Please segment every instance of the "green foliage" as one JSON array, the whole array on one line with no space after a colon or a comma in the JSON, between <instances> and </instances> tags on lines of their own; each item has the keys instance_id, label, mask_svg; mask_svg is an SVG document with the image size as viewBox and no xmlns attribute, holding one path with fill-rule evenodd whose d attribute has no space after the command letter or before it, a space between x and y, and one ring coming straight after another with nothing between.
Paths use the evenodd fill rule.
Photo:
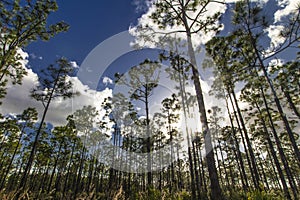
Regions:
<instances>
[{"instance_id":1,"label":"green foliage","mask_svg":"<svg viewBox=\"0 0 300 200\"><path fill-rule=\"evenodd\" d=\"M68 30L69 26L63 21L53 24L47 25L47 19L50 13L55 12L58 8L55 0L46 0L26 1L22 1L22 3L18 0L11 1L0 1L0 33L1 31L0 40L0 98L4 97L6 93L6 85L9 80L14 84L22 84L22 78L27 74L20 60L24 60L18 50L23 48L32 42L40 39L46 41L57 34Z\"/></svg>"},{"instance_id":2,"label":"green foliage","mask_svg":"<svg viewBox=\"0 0 300 200\"><path fill-rule=\"evenodd\" d=\"M247 195L247 200L281 200L285 198L280 194L274 192L276 191L264 192L266 191L264 191L255 191L251 192L248 192Z\"/></svg>"},{"instance_id":3,"label":"green foliage","mask_svg":"<svg viewBox=\"0 0 300 200\"><path fill-rule=\"evenodd\" d=\"M177 193L177 199L180 200L190 200L191 198L191 194L189 192L185 191L180 191L182 192Z\"/></svg>"},{"instance_id":4,"label":"green foliage","mask_svg":"<svg viewBox=\"0 0 300 200\"><path fill-rule=\"evenodd\" d=\"M31 97L39 101L46 107L48 103L50 103L52 99L57 98L61 98L65 99L70 98L75 95L78 95L78 93L73 91L72 88L72 83L68 78L69 74L72 74L74 69L66 58L61 58L56 61L56 65L49 65L47 69L46 70L42 70L42 74L39 81L39 85L31 90Z\"/></svg>"},{"instance_id":5,"label":"green foliage","mask_svg":"<svg viewBox=\"0 0 300 200\"><path fill-rule=\"evenodd\" d=\"M155 200L159 199L164 200L191 200L191 193L185 190L180 191L171 193L168 192L168 190L161 190L153 188L148 188L147 191L142 192L140 191L130 191L130 195L129 199L132 200Z\"/></svg>"},{"instance_id":6,"label":"green foliage","mask_svg":"<svg viewBox=\"0 0 300 200\"><path fill-rule=\"evenodd\" d=\"M148 189L147 193L148 191L147 199L149 200L153 200L162 199L162 194L163 192L157 189L153 188L148 188Z\"/></svg>"}]
</instances>

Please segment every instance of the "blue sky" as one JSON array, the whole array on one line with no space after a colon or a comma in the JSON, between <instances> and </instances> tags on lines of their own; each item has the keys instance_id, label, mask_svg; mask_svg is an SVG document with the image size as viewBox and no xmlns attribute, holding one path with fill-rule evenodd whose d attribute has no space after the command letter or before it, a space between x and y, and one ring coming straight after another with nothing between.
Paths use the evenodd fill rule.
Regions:
<instances>
[{"instance_id":1,"label":"blue sky","mask_svg":"<svg viewBox=\"0 0 300 200\"><path fill-rule=\"evenodd\" d=\"M50 24L63 20L69 24L70 28L68 32L59 34L47 42L40 41L32 43L24 50L30 54L29 61L29 65L37 74L39 69L46 67L60 57L64 56L70 60L75 61L80 66L82 62L93 48L103 41L112 36L128 29L132 25L136 25L138 18L147 10L143 9L145 5L144 0L116 0L112 1L94 0L89 0L84 3L78 0L68 1L58 0L57 2L59 7L58 11L50 15L48 22ZM121 58L114 63L115 66L125 62L128 65L138 63L127 61L138 57L142 59L140 55L134 54L128 54L126 58ZM269 0L267 3L265 13L272 18L276 4L275 0ZM230 15L226 12L223 16L222 22L225 24L224 34L231 31L229 24ZM139 6L143 7L142 9L137 9L137 5L133 2L139 2ZM111 77L115 70L108 73ZM137 61L142 63L142 60Z\"/></svg>"},{"instance_id":2,"label":"blue sky","mask_svg":"<svg viewBox=\"0 0 300 200\"><path fill-rule=\"evenodd\" d=\"M25 50L30 54L36 55L30 57L30 64L33 69L44 66L54 62L59 57L64 56L71 60L73 60L80 64L90 51L101 42L109 37L122 31L128 30L128 28L131 24L135 24L138 18L143 13L137 12L136 7L130 0L115 0L111 1L95 0L82 1L76 0L70 1L58 0L59 11L51 14L49 18L49 24L63 20L69 24L70 28L68 32L59 34L47 42L35 42L29 45ZM43 60L36 59L42 56ZM37 58L31 59L36 56Z\"/></svg>"},{"instance_id":3,"label":"blue sky","mask_svg":"<svg viewBox=\"0 0 300 200\"><path fill-rule=\"evenodd\" d=\"M65 33L61 33L52 38L47 42L39 41L31 44L24 50L30 54L29 63L34 72L39 73L39 70L46 67L60 57L63 56L75 62L80 66L83 61L89 53L92 50L103 41L110 37L123 31L128 30L130 26L136 25L138 19L146 10L146 5L142 2L138 0L134 1L130 0L120 0L108 1L90 0L86 3L77 0L73 1L66 1L58 0L59 11L51 14L47 23L52 24L62 20L66 22L70 25L69 31ZM154 50L147 51L143 50L143 53L136 51L127 54L114 61L104 75L113 79L115 72L125 72L128 67L136 65L143 61L145 58L156 59L158 55ZM103 84L101 79L99 79L99 91L110 85Z\"/></svg>"}]
</instances>

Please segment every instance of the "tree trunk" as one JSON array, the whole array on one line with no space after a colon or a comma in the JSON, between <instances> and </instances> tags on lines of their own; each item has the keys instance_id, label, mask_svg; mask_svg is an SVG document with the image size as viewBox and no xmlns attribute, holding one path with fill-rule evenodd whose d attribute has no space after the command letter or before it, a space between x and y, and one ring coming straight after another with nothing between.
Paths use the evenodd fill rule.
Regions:
<instances>
[{"instance_id":1,"label":"tree trunk","mask_svg":"<svg viewBox=\"0 0 300 200\"><path fill-rule=\"evenodd\" d=\"M9 165L8 165L6 170L5 171L3 176L2 179L0 187L0 190L3 189L5 181L10 170L14 160L17 153L17 151L19 147L21 140L23 136L25 127L27 126L27 121L22 127L20 135L18 139L18 141L13 153L13 154L10 160Z\"/></svg>"},{"instance_id":2,"label":"tree trunk","mask_svg":"<svg viewBox=\"0 0 300 200\"><path fill-rule=\"evenodd\" d=\"M40 132L41 134L42 129L46 116L47 113L55 91L56 86L58 82L58 79L60 75L60 73L58 73L52 89L48 100L44 109L44 110L41 121L38 128L30 154L28 161L23 174L22 178L20 182L19 189L21 189L20 191L25 188L28 174L29 174L33 163L39 138ZM18 198L18 195L17 196Z\"/></svg>"},{"instance_id":3,"label":"tree trunk","mask_svg":"<svg viewBox=\"0 0 300 200\"><path fill-rule=\"evenodd\" d=\"M243 160L240 149L238 140L237 139L236 132L231 115L229 108L229 103L228 105L227 97L225 100L229 118L231 126L232 132L233 137L236 150L237 150L237 155L235 151L234 152L234 153L237 158L238 164L240 167L239 169L241 177L242 185L244 190L247 191L249 187L248 180L245 170L245 168Z\"/></svg>"},{"instance_id":4,"label":"tree trunk","mask_svg":"<svg viewBox=\"0 0 300 200\"><path fill-rule=\"evenodd\" d=\"M281 90L282 90L288 102L290 107L293 111L296 116L300 119L300 113L297 108L293 101L292 102L292 97L291 97L289 92L286 90L285 90L283 86L281 86Z\"/></svg>"},{"instance_id":5,"label":"tree trunk","mask_svg":"<svg viewBox=\"0 0 300 200\"><path fill-rule=\"evenodd\" d=\"M148 94L149 96L148 85L148 81L146 84L145 99L146 117L146 125L147 137L146 141L147 155L147 182L148 186L152 187L152 164L151 159L152 161L151 152L151 139L150 126L149 109Z\"/></svg>"},{"instance_id":6,"label":"tree trunk","mask_svg":"<svg viewBox=\"0 0 300 200\"><path fill-rule=\"evenodd\" d=\"M277 108L284 125L287 132L293 148L297 159L299 167L300 165L300 153L294 134L291 128L288 120L278 97L277 93L275 89L272 81L270 77L264 64L264 62L256 45L256 41L254 37L249 24L247 24L247 31L250 38L250 41L258 61L260 69L262 70L265 78L269 86L275 102ZM250 4L249 0L247 0L248 6L249 12L250 10Z\"/></svg>"},{"instance_id":7,"label":"tree trunk","mask_svg":"<svg viewBox=\"0 0 300 200\"><path fill-rule=\"evenodd\" d=\"M187 20L185 15L183 15L183 17L185 21L184 23L186 28L186 33L188 45L188 54L190 58L190 63L192 64L192 68L193 78L196 94L200 116L200 122L202 126L203 136L205 138L205 142L206 158L209 175L210 180L211 198L213 200L219 200L223 199L223 195L220 186L218 178L217 171L215 163L214 152L212 143L211 138L211 134L209 130L206 113L205 105L201 86L199 77L200 75L198 70L197 65L195 54L192 43L191 32L188 25Z\"/></svg>"},{"instance_id":8,"label":"tree trunk","mask_svg":"<svg viewBox=\"0 0 300 200\"><path fill-rule=\"evenodd\" d=\"M249 166L250 172L252 179L253 183L255 182L255 178L253 170L249 156L247 148L243 134L243 133L237 113L235 109L235 105L234 104L231 96L229 92L229 97L231 104L233 108L234 117L236 120L238 127L239 133L240 133L243 145L243 146L245 150L246 157L248 166ZM235 139L236 141L237 143L237 139ZM237 104L236 106L238 106ZM247 183L248 185L248 182Z\"/></svg>"},{"instance_id":9,"label":"tree trunk","mask_svg":"<svg viewBox=\"0 0 300 200\"><path fill-rule=\"evenodd\" d=\"M50 179L48 186L47 193L48 193L50 192L53 179L53 178L55 174L56 169L58 160L59 160L61 148L62 148L62 146L60 143L59 149L56 156L53 168Z\"/></svg>"},{"instance_id":10,"label":"tree trunk","mask_svg":"<svg viewBox=\"0 0 300 200\"><path fill-rule=\"evenodd\" d=\"M234 99L235 104L237 109L237 114L238 112L239 119L241 123L243 131L244 132L247 145L250 156L251 164L253 169L254 177L254 184L255 188L260 190L259 186L260 180L260 176L259 176L256 162L255 157L252 146L244 121L241 111L238 105L238 101L237 99L234 91L232 87L231 90L231 92Z\"/></svg>"},{"instance_id":11,"label":"tree trunk","mask_svg":"<svg viewBox=\"0 0 300 200\"><path fill-rule=\"evenodd\" d=\"M295 190L295 184L293 180L287 160L283 150L281 146L281 142L280 141L276 130L273 121L268 104L262 86L260 86L260 88L262 95L263 100L266 110L269 120L277 148L278 148L279 154L285 170L292 189L293 193L295 197L297 196ZM277 159L275 151L273 150L274 152L272 152L273 146L269 135L268 134L267 127L265 123L262 118L262 123L264 127L267 137L268 142L272 147L270 146L271 151L272 155L274 154L273 158L275 162L277 169L279 173L280 178L283 185L284 191L288 199L290 196L286 187L287 187L285 181L284 177L280 174L281 169L279 164L279 168L278 168L276 159ZM255 103L260 115L262 115L262 111L260 110L259 106L256 101Z\"/></svg>"}]
</instances>

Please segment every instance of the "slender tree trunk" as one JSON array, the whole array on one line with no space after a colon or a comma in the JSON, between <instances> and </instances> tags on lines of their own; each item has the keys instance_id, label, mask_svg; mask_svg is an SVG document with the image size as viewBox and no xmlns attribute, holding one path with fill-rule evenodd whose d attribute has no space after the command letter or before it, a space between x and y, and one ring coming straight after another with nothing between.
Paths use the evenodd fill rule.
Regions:
<instances>
[{"instance_id":1,"label":"slender tree trunk","mask_svg":"<svg viewBox=\"0 0 300 200\"><path fill-rule=\"evenodd\" d=\"M52 182L54 177L57 165L58 160L59 160L62 146L60 143L59 149L56 156L52 172L50 178L50 180L48 186L47 193L49 193L51 189Z\"/></svg>"},{"instance_id":2,"label":"slender tree trunk","mask_svg":"<svg viewBox=\"0 0 300 200\"><path fill-rule=\"evenodd\" d=\"M300 119L300 113L297 108L292 99L292 97L291 97L289 92L282 86L281 87L282 92L283 90L284 95L286 98L288 102L290 107L293 111L296 116Z\"/></svg>"},{"instance_id":3,"label":"slender tree trunk","mask_svg":"<svg viewBox=\"0 0 300 200\"><path fill-rule=\"evenodd\" d=\"M56 86L58 82L58 78L60 74L59 72L53 85L53 87L51 91L50 96L48 100L44 109L44 110L41 121L38 128L30 154L28 161L23 174L22 178L20 182L19 189L24 189L26 185L27 177L30 172L34 159L36 151L36 149L38 145L39 136L42 130L42 129L46 116L47 113L55 91ZM17 196L18 198L18 195Z\"/></svg>"},{"instance_id":4,"label":"slender tree trunk","mask_svg":"<svg viewBox=\"0 0 300 200\"><path fill-rule=\"evenodd\" d=\"M268 191L270 189L268 181L264 168L262 161L262 160L263 159L259 158L259 154L257 156L258 158L257 159L258 167L262 168L261 169L261 175L264 180L266 188L265 191ZM261 153L260 153L261 156L263 154Z\"/></svg>"},{"instance_id":5,"label":"slender tree trunk","mask_svg":"<svg viewBox=\"0 0 300 200\"><path fill-rule=\"evenodd\" d=\"M237 150L237 155L235 151L234 152L234 153L238 159L237 160L238 164L240 167L239 169L241 177L242 185L244 190L247 191L249 187L248 180L245 170L245 168L243 160L240 149L238 140L237 139L236 132L231 115L229 108L229 105L227 99L226 97L225 101L231 126L232 132L233 137L236 150Z\"/></svg>"},{"instance_id":6,"label":"slender tree trunk","mask_svg":"<svg viewBox=\"0 0 300 200\"><path fill-rule=\"evenodd\" d=\"M179 151L179 146L177 143L177 156L178 160L177 163L178 167L177 174L177 186L180 191L183 189L183 185L182 174L181 165L181 161Z\"/></svg>"},{"instance_id":7,"label":"slender tree trunk","mask_svg":"<svg viewBox=\"0 0 300 200\"><path fill-rule=\"evenodd\" d=\"M167 115L168 121L168 127L170 136L171 148L171 160L173 160L174 154L173 139L172 129L171 124L170 114L169 109ZM173 187L176 187L175 182L175 177L174 166L174 162L172 162L170 168L171 166L171 175L170 188L170 190L171 188L170 193L172 193Z\"/></svg>"},{"instance_id":8,"label":"slender tree trunk","mask_svg":"<svg viewBox=\"0 0 300 200\"><path fill-rule=\"evenodd\" d=\"M6 170L5 169L4 175L1 180L0 190L3 189L5 181L10 170L14 160L17 153L17 151L19 147L21 140L23 136L24 130L27 125L27 121L22 127L19 138L18 137L18 141L17 144L15 148L12 156Z\"/></svg>"},{"instance_id":9,"label":"slender tree trunk","mask_svg":"<svg viewBox=\"0 0 300 200\"><path fill-rule=\"evenodd\" d=\"M247 148L243 134L243 133L237 113L235 109L235 105L234 104L231 96L229 92L229 98L231 102L233 109L234 116L236 120L241 137L243 146L244 147L247 161L250 171L250 172L252 179L253 183L255 182L255 178L253 170L249 156Z\"/></svg>"},{"instance_id":10,"label":"slender tree trunk","mask_svg":"<svg viewBox=\"0 0 300 200\"><path fill-rule=\"evenodd\" d=\"M269 159L271 163L272 169L269 169L269 173L271 177L271 178L273 181L273 187L276 188L283 190L281 189L283 189L280 183L280 181L278 177L278 175L275 168L276 167L272 158L272 156L269 148L266 148L267 152L267 154L270 159Z\"/></svg>"},{"instance_id":11,"label":"slender tree trunk","mask_svg":"<svg viewBox=\"0 0 300 200\"><path fill-rule=\"evenodd\" d=\"M200 116L200 122L202 126L203 136L205 140L206 160L210 179L211 199L214 200L219 200L223 199L223 197L218 178L217 171L215 163L214 152L212 143L211 138L211 134L209 130L206 113L205 104L199 77L200 75L197 66L196 58L192 43L191 32L188 25L186 15L183 15L184 23L186 28L186 32L188 49L188 54L190 58L190 62L192 65L192 69L194 85L195 87L199 110Z\"/></svg>"},{"instance_id":12,"label":"slender tree trunk","mask_svg":"<svg viewBox=\"0 0 300 200\"><path fill-rule=\"evenodd\" d=\"M265 66L264 62L258 49L256 45L256 41L249 24L247 22L247 30L251 44L257 58L259 65L260 68L263 72L265 78L269 86L275 102L277 108L284 125L287 132L298 161L298 165L300 166L300 153L295 137L291 128L289 122L281 104L276 91L274 87L273 83ZM247 0L248 8L249 16L250 14L250 9L251 9L249 0Z\"/></svg>"},{"instance_id":13,"label":"slender tree trunk","mask_svg":"<svg viewBox=\"0 0 300 200\"><path fill-rule=\"evenodd\" d=\"M188 154L189 166L190 180L190 184L192 196L192 199L196 199L195 177L194 173L193 160L191 150L191 144L189 132L188 128L188 124L187 120L188 116L188 105L186 105L187 96L186 95L185 86L184 84L185 80L183 74L184 73L182 67L180 66L180 62L178 58L177 63L177 65L179 70L178 74L180 91L181 100L183 113L184 115L184 121L186 136L187 141L188 145Z\"/></svg>"},{"instance_id":14,"label":"slender tree trunk","mask_svg":"<svg viewBox=\"0 0 300 200\"><path fill-rule=\"evenodd\" d=\"M40 183L39 189L43 192L44 192L46 186L48 175L48 174L50 167L49 160L48 160L45 172L44 173L42 180Z\"/></svg>"},{"instance_id":15,"label":"slender tree trunk","mask_svg":"<svg viewBox=\"0 0 300 200\"><path fill-rule=\"evenodd\" d=\"M221 147L221 143L219 139L218 141L218 145L221 156L221 160L223 161L221 161L224 171L225 177L227 184L227 188L231 191L229 179L229 176L226 169L227 169L226 164L225 166L225 161L223 153L224 152Z\"/></svg>"},{"instance_id":16,"label":"slender tree trunk","mask_svg":"<svg viewBox=\"0 0 300 200\"><path fill-rule=\"evenodd\" d=\"M198 148L200 159L199 157L201 167L201 171L203 183L204 190L203 191L205 192L205 196L207 196L208 189L207 185L207 181L206 180L204 166L203 159L200 147L200 144L199 146L199 150Z\"/></svg>"},{"instance_id":17,"label":"slender tree trunk","mask_svg":"<svg viewBox=\"0 0 300 200\"><path fill-rule=\"evenodd\" d=\"M67 170L66 176L63 189L63 195L65 198L65 194L67 187L68 181L70 173L71 165L73 160L73 156L75 148L76 143L74 140L72 147L71 153L68 165Z\"/></svg>"},{"instance_id":18,"label":"slender tree trunk","mask_svg":"<svg viewBox=\"0 0 300 200\"><path fill-rule=\"evenodd\" d=\"M222 171L220 162L221 162L219 158L217 148L215 151L215 155L217 163L218 170L219 174L219 179L222 187L223 185L224 187L224 183Z\"/></svg>"},{"instance_id":19,"label":"slender tree trunk","mask_svg":"<svg viewBox=\"0 0 300 200\"><path fill-rule=\"evenodd\" d=\"M277 170L279 174L280 179L284 189L285 195L288 199L291 199L291 197L289 193L287 184L285 180L283 172L281 168L274 148L273 143L271 140L270 136L269 136L267 127L263 119L261 119L261 123L262 122L265 134L269 147L272 156L276 166ZM257 108L260 113L261 116L262 114L262 113L259 107L257 107Z\"/></svg>"},{"instance_id":20,"label":"slender tree trunk","mask_svg":"<svg viewBox=\"0 0 300 200\"><path fill-rule=\"evenodd\" d=\"M247 145L250 156L251 164L253 169L254 177L254 185L256 189L260 189L259 186L260 180L260 176L259 176L256 162L255 157L252 146L244 121L240 108L239 108L237 99L234 91L232 87L231 89L231 92L234 99L234 100L237 110L238 115L242 126L243 132L244 132Z\"/></svg>"},{"instance_id":21,"label":"slender tree trunk","mask_svg":"<svg viewBox=\"0 0 300 200\"><path fill-rule=\"evenodd\" d=\"M261 67L263 71L268 83L269 83L269 87L271 88L271 91L274 97L274 100L278 110L283 122L284 122L285 127L291 142L293 148L296 155L296 157L298 161L298 165L300 166L300 152L298 147L297 144L295 137L290 126L287 118L285 113L284 112L278 97L276 92L273 86L271 79L270 79L266 70L262 63L261 62Z\"/></svg>"},{"instance_id":22,"label":"slender tree trunk","mask_svg":"<svg viewBox=\"0 0 300 200\"><path fill-rule=\"evenodd\" d=\"M273 121L268 104L262 86L260 86L262 97L264 103L271 127L277 148L278 148L279 154L285 170L293 192L293 194L295 197L297 196L296 191L295 184L291 174L289 166L284 152L281 146L281 142L280 141L276 130ZM284 185L285 179L283 178L285 177L280 177L282 182L285 193L288 199L289 196L287 188L284 187L288 187ZM264 127L266 134L268 133L266 124L265 123L262 118L262 123ZM260 114L261 115L262 115L262 111L260 110L259 106L256 101L255 103L257 108ZM280 173L281 168L279 169L277 168L278 171L280 176L281 176ZM276 165L276 161L274 157L273 158ZM271 146L270 145L271 151L271 152L273 155ZM266 136L269 137L269 135Z\"/></svg>"},{"instance_id":23,"label":"slender tree trunk","mask_svg":"<svg viewBox=\"0 0 300 200\"><path fill-rule=\"evenodd\" d=\"M149 108L148 96L149 94L148 87L148 83L147 81L145 95L145 99L146 117L146 124L147 138L146 142L147 152L147 182L148 186L152 187L152 164L151 159L152 161L151 154L151 138L150 127Z\"/></svg>"},{"instance_id":24,"label":"slender tree trunk","mask_svg":"<svg viewBox=\"0 0 300 200\"><path fill-rule=\"evenodd\" d=\"M78 171L77 176L77 177L74 182L75 184L75 191L73 195L73 198L76 199L78 192L79 194L80 187L82 176L83 167L85 158L85 146L82 147L80 162Z\"/></svg>"},{"instance_id":25,"label":"slender tree trunk","mask_svg":"<svg viewBox=\"0 0 300 200\"><path fill-rule=\"evenodd\" d=\"M192 142L193 155L194 167L195 175L196 191L196 198L200 198L201 193L200 188L199 176L198 167L200 170L200 166L197 165L197 156L196 147L194 142Z\"/></svg>"}]
</instances>

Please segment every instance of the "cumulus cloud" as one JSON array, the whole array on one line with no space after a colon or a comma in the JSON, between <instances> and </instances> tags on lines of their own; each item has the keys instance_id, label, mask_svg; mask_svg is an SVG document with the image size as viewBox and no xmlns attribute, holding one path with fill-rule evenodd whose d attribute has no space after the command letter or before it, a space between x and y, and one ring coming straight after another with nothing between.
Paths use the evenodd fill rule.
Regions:
<instances>
[{"instance_id":1,"label":"cumulus cloud","mask_svg":"<svg viewBox=\"0 0 300 200\"><path fill-rule=\"evenodd\" d=\"M91 89L87 86L83 84L77 77L68 77L68 80L73 83L73 90L81 94L70 99L64 100L60 98L54 99L52 101L49 110L47 114L46 121L51 123L54 125L63 125L66 121L66 117L71 114L78 109L80 109L84 106L90 105L96 107L100 113L104 114L104 111L101 110L101 104L104 100L106 98L112 95L112 91L110 89L106 89L102 91L96 91ZM3 100L2 98L2 105L0 106L0 110L1 114L18 114L23 112L23 110L29 107L35 107L38 111L40 119L44 109L41 103L31 98L30 97L30 90L39 84L38 75L30 69L26 68L26 66L28 63L28 59L29 55L25 52L20 49L17 51L22 58L19 63L22 63L22 67L27 71L27 76L23 77L22 85L13 85L12 83L8 83L7 88L7 94ZM71 61L71 65L76 68L79 67L75 61Z\"/></svg>"},{"instance_id":2,"label":"cumulus cloud","mask_svg":"<svg viewBox=\"0 0 300 200\"><path fill-rule=\"evenodd\" d=\"M35 107L36 103L33 100L29 98L30 89L34 87L38 84L38 76L31 69L27 69L27 75L23 79L22 85L12 85L10 82L8 85L7 94L5 98L3 99L3 103L0 108L1 108L1 113L4 114L14 113L16 114L20 113L25 109L28 107Z\"/></svg>"},{"instance_id":3,"label":"cumulus cloud","mask_svg":"<svg viewBox=\"0 0 300 200\"><path fill-rule=\"evenodd\" d=\"M134 45L141 47L148 47L153 48L157 47L158 48L164 46L166 49L166 41L168 40L174 42L174 39L179 39L186 40L186 35L183 31L185 30L182 25L178 25L168 26L163 29L151 19L151 15L157 11L155 4L150 4L148 11L143 15L141 17L138 21L138 26L130 27L129 31L132 35L136 37L136 41L135 41ZM201 16L202 19L213 16L215 13L219 12L224 13L227 7L223 4L212 2L207 7L207 12L203 13ZM198 34L193 34L193 43L196 48L201 44L205 43L212 38L215 34L215 32L209 32L205 33L200 31ZM197 13L200 11L201 7L200 7L194 12L189 12L188 15L192 18L196 18ZM193 20L188 19L188 23L191 25L193 22ZM219 22L215 22L214 26L218 26ZM144 27L141 30L140 27ZM167 33L167 37L165 37Z\"/></svg>"},{"instance_id":4,"label":"cumulus cloud","mask_svg":"<svg viewBox=\"0 0 300 200\"><path fill-rule=\"evenodd\" d=\"M102 83L106 85L109 84L113 84L113 80L108 77L104 77L102 82L104 82Z\"/></svg>"},{"instance_id":5,"label":"cumulus cloud","mask_svg":"<svg viewBox=\"0 0 300 200\"><path fill-rule=\"evenodd\" d=\"M283 43L285 40L285 39L281 34L281 32L286 28L282 25L270 25L266 30L266 31L268 34L268 36L271 40L271 47L276 47Z\"/></svg>"},{"instance_id":6,"label":"cumulus cloud","mask_svg":"<svg viewBox=\"0 0 300 200\"><path fill-rule=\"evenodd\" d=\"M112 95L111 89L106 89L102 91L98 91L92 90L87 86L82 84L80 80L76 77L67 77L73 84L74 91L78 91L81 95L76 96L71 99L63 100L59 98L53 100L50 106L49 110L47 114L46 121L51 123L55 125L63 125L66 121L66 117L71 114L78 109L80 109L84 106L90 105L96 107L101 113L101 102L105 101L103 99ZM30 97L30 90L38 84L38 76L31 69L27 69L28 76L24 77L22 85L9 85L6 96L3 100L3 103L0 108L2 114L10 114L12 113L16 114L20 113L25 109L29 107L36 107L39 113L40 118L44 109L41 103L31 98Z\"/></svg>"},{"instance_id":7,"label":"cumulus cloud","mask_svg":"<svg viewBox=\"0 0 300 200\"><path fill-rule=\"evenodd\" d=\"M274 14L274 23L265 29L265 31L270 39L270 43L269 48L267 48L265 52L264 51L265 56L270 56L273 52L275 50L285 43L286 42L286 38L281 34L287 29L287 18L291 18L297 14L298 13L298 9L300 5L300 0L277 0L277 5L279 8Z\"/></svg>"},{"instance_id":8,"label":"cumulus cloud","mask_svg":"<svg viewBox=\"0 0 300 200\"><path fill-rule=\"evenodd\" d=\"M289 16L289 15L297 12L297 8L298 8L300 4L300 0L278 0L278 6L282 8L277 11L276 12L274 15L275 24L276 22L280 22L284 17Z\"/></svg>"},{"instance_id":9,"label":"cumulus cloud","mask_svg":"<svg viewBox=\"0 0 300 200\"><path fill-rule=\"evenodd\" d=\"M70 99L66 100L58 99L54 100L51 105L50 110L51 110L48 115L48 120L55 124L60 124L63 122L65 122L65 118L70 114L77 110L83 108L81 107L86 106L90 105L94 107L100 112L101 116L105 113L104 112L101 107L101 103L103 102L105 98L112 96L112 92L110 89L106 89L102 91L98 91L90 89L87 85L83 85L81 81L76 77L68 77L68 78L73 84L73 90L78 92L81 94Z\"/></svg>"},{"instance_id":10,"label":"cumulus cloud","mask_svg":"<svg viewBox=\"0 0 300 200\"><path fill-rule=\"evenodd\" d=\"M70 61L71 66L76 69L80 67L79 66L76 61Z\"/></svg>"},{"instance_id":11,"label":"cumulus cloud","mask_svg":"<svg viewBox=\"0 0 300 200\"><path fill-rule=\"evenodd\" d=\"M133 0L132 3L135 7L136 5L136 12L146 12L149 7L150 7L152 0Z\"/></svg>"}]
</instances>

